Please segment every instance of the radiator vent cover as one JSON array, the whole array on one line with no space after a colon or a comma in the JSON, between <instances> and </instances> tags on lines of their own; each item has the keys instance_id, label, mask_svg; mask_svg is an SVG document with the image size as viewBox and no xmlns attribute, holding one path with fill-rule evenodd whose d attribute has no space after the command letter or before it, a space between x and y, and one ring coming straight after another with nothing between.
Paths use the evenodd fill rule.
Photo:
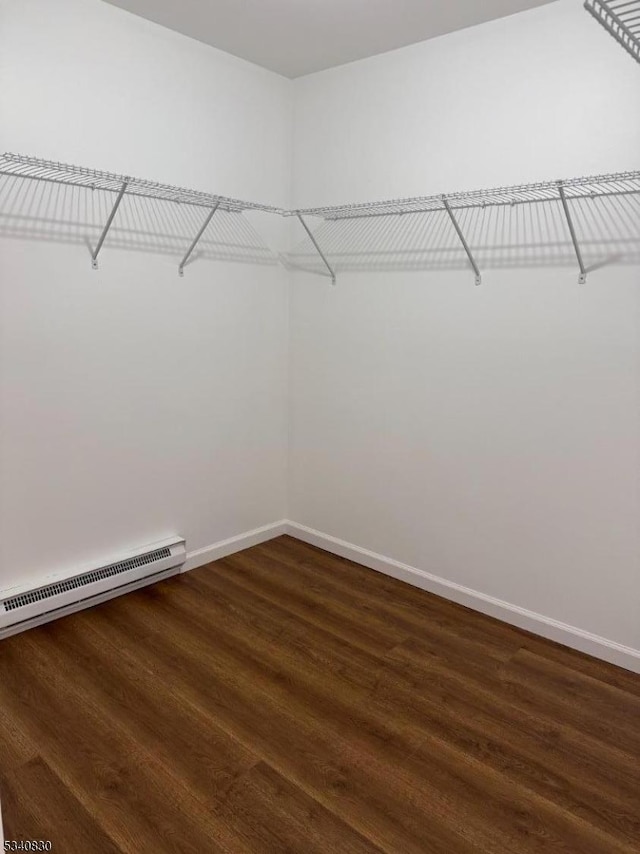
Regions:
<instances>
[{"instance_id":1,"label":"radiator vent cover","mask_svg":"<svg viewBox=\"0 0 640 854\"><path fill-rule=\"evenodd\" d=\"M40 576L39 583L0 590L0 640L15 633L100 603L143 586L161 581L179 572L186 559L186 541L180 537L172 537L123 553L113 553L100 562L78 566L75 571Z\"/></svg>"},{"instance_id":2,"label":"radiator vent cover","mask_svg":"<svg viewBox=\"0 0 640 854\"><path fill-rule=\"evenodd\" d=\"M5 612L11 611L87 585L157 561L171 557L171 550L165 547L156 551L138 556L95 570L37 589L15 596L4 601Z\"/></svg>"}]
</instances>

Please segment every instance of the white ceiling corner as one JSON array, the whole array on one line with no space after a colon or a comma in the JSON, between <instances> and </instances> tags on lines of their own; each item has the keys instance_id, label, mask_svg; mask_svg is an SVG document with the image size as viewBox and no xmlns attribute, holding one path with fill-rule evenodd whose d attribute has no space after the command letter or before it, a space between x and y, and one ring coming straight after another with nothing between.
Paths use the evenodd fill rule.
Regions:
<instances>
[{"instance_id":1,"label":"white ceiling corner","mask_svg":"<svg viewBox=\"0 0 640 854\"><path fill-rule=\"evenodd\" d=\"M288 77L293 78L381 53L491 20L550 3L555 0L242 0L104 0L111 4Z\"/></svg>"}]
</instances>

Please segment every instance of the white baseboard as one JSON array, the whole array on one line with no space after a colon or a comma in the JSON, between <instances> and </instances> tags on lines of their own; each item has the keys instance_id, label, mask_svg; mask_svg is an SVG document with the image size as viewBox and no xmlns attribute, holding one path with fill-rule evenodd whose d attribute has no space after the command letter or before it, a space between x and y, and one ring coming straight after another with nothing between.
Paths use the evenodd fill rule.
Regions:
<instances>
[{"instance_id":1,"label":"white baseboard","mask_svg":"<svg viewBox=\"0 0 640 854\"><path fill-rule=\"evenodd\" d=\"M186 560L182 567L182 572L186 572L198 567L282 535L286 532L288 522L281 520L243 533L197 550L188 552Z\"/></svg>"},{"instance_id":2,"label":"white baseboard","mask_svg":"<svg viewBox=\"0 0 640 854\"><path fill-rule=\"evenodd\" d=\"M513 625L636 673L640 673L640 651L482 593L347 542L294 522L289 521L284 524L283 533L360 564Z\"/></svg>"}]
</instances>

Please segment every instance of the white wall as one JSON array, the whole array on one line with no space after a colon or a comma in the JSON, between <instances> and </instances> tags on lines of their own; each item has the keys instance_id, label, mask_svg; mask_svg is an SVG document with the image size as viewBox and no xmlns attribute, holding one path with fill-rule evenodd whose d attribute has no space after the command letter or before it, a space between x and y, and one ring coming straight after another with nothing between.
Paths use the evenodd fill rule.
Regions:
<instances>
[{"instance_id":1,"label":"white wall","mask_svg":"<svg viewBox=\"0 0 640 854\"><path fill-rule=\"evenodd\" d=\"M402 197L506 185L638 168L640 129L638 66L583 8L580 0L559 0L548 5L365 60L297 79L294 83L295 100L294 173L294 206L310 206Z\"/></svg>"},{"instance_id":2,"label":"white wall","mask_svg":"<svg viewBox=\"0 0 640 854\"><path fill-rule=\"evenodd\" d=\"M163 253L121 251L120 243L145 242L144 230L160 209L129 202L122 208L103 251L98 272L91 271L86 235L94 241L107 212L106 199L44 187L26 188L4 181L0 245L0 581L3 587L177 533L185 536L192 551L285 516L287 277L278 267L198 260L178 279L176 263L193 235L184 222L172 222ZM289 202L291 142L291 82L96 0L0 0L0 148L279 205ZM54 222L60 222L67 245L53 236ZM203 217L196 212L191 228Z\"/></svg>"},{"instance_id":3,"label":"white wall","mask_svg":"<svg viewBox=\"0 0 640 854\"><path fill-rule=\"evenodd\" d=\"M321 279L299 273L292 288L290 517L300 523L466 587L640 650L639 458L640 454L640 313L637 266L605 266L590 273L587 285L577 286L577 268L567 241L569 266L484 270L484 284L478 289L465 268L408 274L344 273L334 289ZM407 196L638 168L640 147L640 75L636 64L583 10L580 0L562 0L549 6L295 81L294 200L300 206Z\"/></svg>"}]
</instances>

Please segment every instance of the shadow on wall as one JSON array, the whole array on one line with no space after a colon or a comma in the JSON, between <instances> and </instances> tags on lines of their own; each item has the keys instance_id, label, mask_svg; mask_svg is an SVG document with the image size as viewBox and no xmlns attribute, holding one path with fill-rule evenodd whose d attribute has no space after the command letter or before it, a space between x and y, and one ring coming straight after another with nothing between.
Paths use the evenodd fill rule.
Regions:
<instances>
[{"instance_id":1,"label":"shadow on wall","mask_svg":"<svg viewBox=\"0 0 640 854\"><path fill-rule=\"evenodd\" d=\"M106 191L39 181L13 176L0 176L0 236L84 245L90 258L114 204L116 194ZM206 208L162 200L125 195L106 238L105 246L173 256L179 263L205 221L208 212ZM187 264L199 259L275 265L278 259L243 213L218 209Z\"/></svg>"},{"instance_id":2,"label":"shadow on wall","mask_svg":"<svg viewBox=\"0 0 640 854\"><path fill-rule=\"evenodd\" d=\"M469 269L469 263L446 211L373 216L368 218L307 221L320 247L337 273L353 271L412 271ZM456 216L481 271L493 268L564 266L577 268L576 256L560 200L455 210ZM112 209L116 194L107 191L40 181L16 176L0 176L0 236L83 245L90 257ZM105 246L172 256L179 263L207 218L207 208L125 194L107 237ZM573 199L570 207L587 272L612 264L640 264L640 194ZM187 264L202 259L269 265L283 264L288 268L326 275L327 269L307 236L287 254L274 253L246 214L218 209Z\"/></svg>"},{"instance_id":3,"label":"shadow on wall","mask_svg":"<svg viewBox=\"0 0 640 854\"><path fill-rule=\"evenodd\" d=\"M379 215L355 219L323 220L319 226L310 221L316 240L337 273L349 271L405 271L469 269L469 262L446 212L438 210L426 213L405 213L401 215ZM549 266L573 266L578 271L576 255L560 200L478 208L457 209L455 214L480 269ZM570 208L587 273L610 264L640 264L640 195L624 195L571 200ZM326 274L326 269L310 241L306 239L299 243L287 257L287 265L291 268Z\"/></svg>"}]
</instances>

